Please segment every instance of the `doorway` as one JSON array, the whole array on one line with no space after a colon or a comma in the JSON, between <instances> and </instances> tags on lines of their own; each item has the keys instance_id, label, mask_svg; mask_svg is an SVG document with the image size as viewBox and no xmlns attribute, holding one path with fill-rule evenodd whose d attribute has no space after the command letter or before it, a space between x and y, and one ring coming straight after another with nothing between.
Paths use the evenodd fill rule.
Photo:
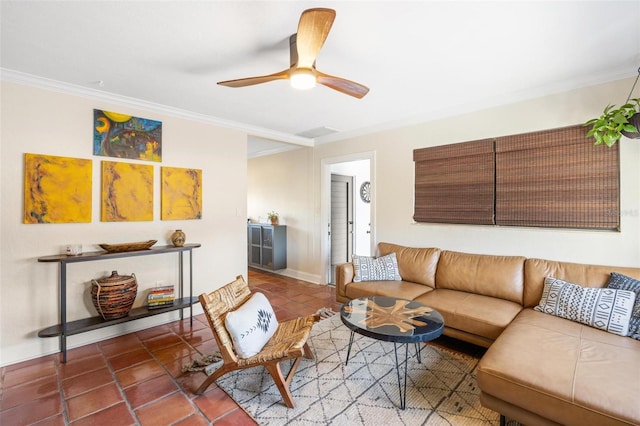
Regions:
<instances>
[{"instance_id":1,"label":"doorway","mask_svg":"<svg viewBox=\"0 0 640 426\"><path fill-rule=\"evenodd\" d=\"M373 188L374 152L367 152L341 157L322 159L322 169L321 202L322 232L326 237L321 239L321 257L325 283L335 283L335 265L342 263L351 262L353 254L369 256L374 238L374 211L375 199L373 190L364 198L360 196L360 187L366 183L365 188ZM351 200L350 212L345 199L347 192ZM334 198L338 205L334 207ZM332 217L336 213L342 216ZM336 179L336 174L343 177ZM333 227L335 231L338 235L334 235Z\"/></svg>"},{"instance_id":2,"label":"doorway","mask_svg":"<svg viewBox=\"0 0 640 426\"><path fill-rule=\"evenodd\" d=\"M339 264L351 261L353 253L353 227L354 223L353 210L353 193L354 177L331 173L331 199L330 230L331 264L331 283L335 285L335 266Z\"/></svg>"}]
</instances>

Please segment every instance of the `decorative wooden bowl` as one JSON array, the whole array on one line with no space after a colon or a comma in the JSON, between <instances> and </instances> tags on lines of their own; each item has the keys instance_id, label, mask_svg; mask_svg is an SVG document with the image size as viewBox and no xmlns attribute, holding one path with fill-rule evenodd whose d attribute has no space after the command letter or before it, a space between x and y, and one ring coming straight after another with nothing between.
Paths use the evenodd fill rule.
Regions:
<instances>
[{"instance_id":1,"label":"decorative wooden bowl","mask_svg":"<svg viewBox=\"0 0 640 426\"><path fill-rule=\"evenodd\" d=\"M158 240L150 240L143 242L137 242L117 244L99 244L100 247L108 252L126 252L140 250L146 250L151 248Z\"/></svg>"}]
</instances>

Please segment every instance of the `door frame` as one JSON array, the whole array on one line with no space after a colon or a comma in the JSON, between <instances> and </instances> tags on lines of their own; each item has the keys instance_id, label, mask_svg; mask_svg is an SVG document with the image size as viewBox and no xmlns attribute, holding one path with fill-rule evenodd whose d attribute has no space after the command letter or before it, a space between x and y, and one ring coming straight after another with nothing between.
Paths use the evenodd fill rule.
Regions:
<instances>
[{"instance_id":1,"label":"door frame","mask_svg":"<svg viewBox=\"0 0 640 426\"><path fill-rule=\"evenodd\" d=\"M320 164L321 179L320 186L320 219L319 223L320 251L319 267L321 284L326 284L331 282L331 267L329 226L330 222L331 172L331 165L340 163L363 160L369 160L370 172L371 193L370 204L371 232L370 237L371 253L375 253L376 237L376 222L375 171L375 151L366 151L368 152L354 153L341 156L322 158Z\"/></svg>"}]
</instances>

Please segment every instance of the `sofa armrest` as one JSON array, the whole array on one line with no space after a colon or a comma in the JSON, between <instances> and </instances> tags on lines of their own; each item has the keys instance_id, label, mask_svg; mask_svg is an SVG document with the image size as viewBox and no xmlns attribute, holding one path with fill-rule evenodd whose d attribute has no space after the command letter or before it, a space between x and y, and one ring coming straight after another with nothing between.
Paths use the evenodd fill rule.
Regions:
<instances>
[{"instance_id":1,"label":"sofa armrest","mask_svg":"<svg viewBox=\"0 0 640 426\"><path fill-rule=\"evenodd\" d=\"M338 301L343 301L347 298L346 291L346 287L353 281L354 275L354 269L352 263L345 263L336 265L336 271L335 275L336 285L336 296Z\"/></svg>"}]
</instances>

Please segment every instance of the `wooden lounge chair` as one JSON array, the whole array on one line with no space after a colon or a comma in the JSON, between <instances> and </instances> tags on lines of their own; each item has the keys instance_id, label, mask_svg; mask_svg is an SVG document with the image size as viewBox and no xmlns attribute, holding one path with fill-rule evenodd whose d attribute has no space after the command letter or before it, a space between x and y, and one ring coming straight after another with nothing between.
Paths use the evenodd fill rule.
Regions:
<instances>
[{"instance_id":1,"label":"wooden lounge chair","mask_svg":"<svg viewBox=\"0 0 640 426\"><path fill-rule=\"evenodd\" d=\"M251 292L247 284L242 276L238 276L236 280L208 294L202 293L199 298L218 345L223 361L222 366L206 379L195 392L200 395L215 381L226 373L236 370L260 366L264 366L268 370L279 390L287 407L294 408L294 402L289 386L302 357L310 359L314 358L307 342L313 323L319 320L319 315L313 315L280 322L275 333L259 353L248 358L239 358L234 351L233 342L225 326L225 318L227 313L238 308L252 296ZM295 359L287 376L283 376L279 362Z\"/></svg>"}]
</instances>

